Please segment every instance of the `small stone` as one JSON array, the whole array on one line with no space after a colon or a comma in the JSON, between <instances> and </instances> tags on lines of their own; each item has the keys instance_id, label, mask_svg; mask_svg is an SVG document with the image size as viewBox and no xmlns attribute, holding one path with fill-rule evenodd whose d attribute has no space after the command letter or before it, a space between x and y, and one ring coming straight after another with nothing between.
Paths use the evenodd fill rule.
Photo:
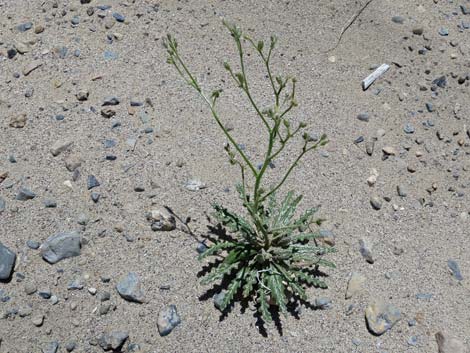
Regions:
<instances>
[{"instance_id":1,"label":"small stone","mask_svg":"<svg viewBox=\"0 0 470 353\"><path fill-rule=\"evenodd\" d=\"M120 351L130 334L126 331L112 331L107 333L103 333L99 339L99 344L102 349L106 351L112 350L115 351Z\"/></svg>"},{"instance_id":2,"label":"small stone","mask_svg":"<svg viewBox=\"0 0 470 353\"><path fill-rule=\"evenodd\" d=\"M463 342L453 337L446 333L440 331L435 334L435 338L438 346L438 353L466 353L466 349Z\"/></svg>"},{"instance_id":3,"label":"small stone","mask_svg":"<svg viewBox=\"0 0 470 353\"><path fill-rule=\"evenodd\" d=\"M110 96L105 98L103 103L102 106L114 106L119 104L120 102L119 98L118 98L114 96Z\"/></svg>"},{"instance_id":4,"label":"small stone","mask_svg":"<svg viewBox=\"0 0 470 353\"><path fill-rule=\"evenodd\" d=\"M441 27L438 32L441 36L448 36L449 34L449 30L447 28L443 27Z\"/></svg>"},{"instance_id":5,"label":"small stone","mask_svg":"<svg viewBox=\"0 0 470 353\"><path fill-rule=\"evenodd\" d=\"M94 175L89 175L87 179L87 189L90 190L96 187L100 186L100 184Z\"/></svg>"},{"instance_id":6,"label":"small stone","mask_svg":"<svg viewBox=\"0 0 470 353\"><path fill-rule=\"evenodd\" d=\"M370 198L370 203L374 210L380 210L382 207L382 202L380 198L377 196L375 195Z\"/></svg>"},{"instance_id":7,"label":"small stone","mask_svg":"<svg viewBox=\"0 0 470 353\"><path fill-rule=\"evenodd\" d=\"M350 278L348 282L346 293L345 295L345 299L349 299L355 296L363 291L363 286L366 281L366 277L361 274L356 272L352 272Z\"/></svg>"},{"instance_id":8,"label":"small stone","mask_svg":"<svg viewBox=\"0 0 470 353\"><path fill-rule=\"evenodd\" d=\"M56 341L52 342L51 342L48 344L43 348L42 349L42 353L57 353L59 347L59 343Z\"/></svg>"},{"instance_id":9,"label":"small stone","mask_svg":"<svg viewBox=\"0 0 470 353\"><path fill-rule=\"evenodd\" d=\"M175 305L168 305L162 309L159 313L157 323L158 329L160 336L165 336L169 334L175 327L181 323L181 320L177 312L177 309Z\"/></svg>"},{"instance_id":10,"label":"small stone","mask_svg":"<svg viewBox=\"0 0 470 353\"><path fill-rule=\"evenodd\" d=\"M369 120L369 114L365 112L363 113L361 113L357 115L357 119L364 122L368 122Z\"/></svg>"},{"instance_id":11,"label":"small stone","mask_svg":"<svg viewBox=\"0 0 470 353\"><path fill-rule=\"evenodd\" d=\"M461 281L464 279L461 273L458 263L454 260L451 259L447 261L447 262L449 269L456 280Z\"/></svg>"},{"instance_id":12,"label":"small stone","mask_svg":"<svg viewBox=\"0 0 470 353\"><path fill-rule=\"evenodd\" d=\"M69 155L65 160L65 165L68 171L72 172L74 171L81 166L82 162L82 159L77 155Z\"/></svg>"},{"instance_id":13,"label":"small stone","mask_svg":"<svg viewBox=\"0 0 470 353\"><path fill-rule=\"evenodd\" d=\"M319 231L319 235L316 240L322 245L325 246L325 245L330 246L335 246L335 237L334 233L330 230L326 229L320 229Z\"/></svg>"},{"instance_id":14,"label":"small stone","mask_svg":"<svg viewBox=\"0 0 470 353\"><path fill-rule=\"evenodd\" d=\"M88 100L89 95L89 91L87 90L81 90L77 92L76 96L77 100L81 101L85 101Z\"/></svg>"},{"instance_id":15,"label":"small stone","mask_svg":"<svg viewBox=\"0 0 470 353\"><path fill-rule=\"evenodd\" d=\"M28 44L21 42L16 42L15 44L15 48L18 53L23 54L28 53L30 50L30 46Z\"/></svg>"},{"instance_id":16,"label":"small stone","mask_svg":"<svg viewBox=\"0 0 470 353\"><path fill-rule=\"evenodd\" d=\"M366 153L370 156L374 155L373 154L374 149L375 145L375 140L373 139L369 139L366 143L365 147L366 149Z\"/></svg>"},{"instance_id":17,"label":"small stone","mask_svg":"<svg viewBox=\"0 0 470 353\"><path fill-rule=\"evenodd\" d=\"M126 276L121 279L120 282L116 285L116 289L122 298L128 301L140 303L144 303L144 293L142 289L141 283L136 273L130 271Z\"/></svg>"},{"instance_id":18,"label":"small stone","mask_svg":"<svg viewBox=\"0 0 470 353\"><path fill-rule=\"evenodd\" d=\"M38 294L41 298L46 299L50 299L52 294L51 293L50 289L46 288L47 289L42 289L38 291Z\"/></svg>"},{"instance_id":19,"label":"small stone","mask_svg":"<svg viewBox=\"0 0 470 353\"><path fill-rule=\"evenodd\" d=\"M418 342L418 340L417 336L411 336L407 341L408 345L413 346L417 346Z\"/></svg>"},{"instance_id":20,"label":"small stone","mask_svg":"<svg viewBox=\"0 0 470 353\"><path fill-rule=\"evenodd\" d=\"M27 76L32 72L43 65L43 63L38 61L34 61L30 63L23 68L22 72L24 76Z\"/></svg>"},{"instance_id":21,"label":"small stone","mask_svg":"<svg viewBox=\"0 0 470 353\"><path fill-rule=\"evenodd\" d=\"M18 313L21 318L22 316L22 318L30 316L32 313L32 307L30 306L25 306L27 307L20 308Z\"/></svg>"},{"instance_id":22,"label":"small stone","mask_svg":"<svg viewBox=\"0 0 470 353\"><path fill-rule=\"evenodd\" d=\"M9 249L0 242L0 281L7 281L11 278L14 268L16 260L16 254Z\"/></svg>"},{"instance_id":23,"label":"small stone","mask_svg":"<svg viewBox=\"0 0 470 353\"><path fill-rule=\"evenodd\" d=\"M50 151L53 156L57 156L61 153L65 151L74 144L73 140L69 139L60 139L55 142L50 149Z\"/></svg>"},{"instance_id":24,"label":"small stone","mask_svg":"<svg viewBox=\"0 0 470 353\"><path fill-rule=\"evenodd\" d=\"M23 32L25 32L31 29L33 25L32 22L27 22L22 24L21 24L17 26L18 31Z\"/></svg>"},{"instance_id":25,"label":"small stone","mask_svg":"<svg viewBox=\"0 0 470 353\"><path fill-rule=\"evenodd\" d=\"M403 24L405 20L405 18L401 16L397 15L398 16L393 16L392 18L392 22L399 24Z\"/></svg>"},{"instance_id":26,"label":"small stone","mask_svg":"<svg viewBox=\"0 0 470 353\"><path fill-rule=\"evenodd\" d=\"M37 25L34 29L35 34L39 34L43 32L44 32L45 28L43 25Z\"/></svg>"},{"instance_id":27,"label":"small stone","mask_svg":"<svg viewBox=\"0 0 470 353\"><path fill-rule=\"evenodd\" d=\"M363 257L368 263L373 264L375 261L373 257L372 251L373 245L370 240L363 238L359 241L360 248L360 252Z\"/></svg>"},{"instance_id":28,"label":"small stone","mask_svg":"<svg viewBox=\"0 0 470 353\"><path fill-rule=\"evenodd\" d=\"M36 250L40 247L40 243L37 241L31 240L27 240L26 245L31 249Z\"/></svg>"},{"instance_id":29,"label":"small stone","mask_svg":"<svg viewBox=\"0 0 470 353\"><path fill-rule=\"evenodd\" d=\"M36 196L36 194L29 189L23 187L21 188L20 188L15 198L17 200L24 201L34 199Z\"/></svg>"},{"instance_id":30,"label":"small stone","mask_svg":"<svg viewBox=\"0 0 470 353\"><path fill-rule=\"evenodd\" d=\"M225 291L221 291L221 292L214 294L213 299L214 306L219 310L221 310L224 297L225 297Z\"/></svg>"},{"instance_id":31,"label":"small stone","mask_svg":"<svg viewBox=\"0 0 470 353\"><path fill-rule=\"evenodd\" d=\"M371 304L369 304L365 311L365 315L367 323L368 328L373 334L377 335L381 335L392 328L401 318L401 313L396 307L391 304L386 304L380 301L375 301Z\"/></svg>"},{"instance_id":32,"label":"small stone","mask_svg":"<svg viewBox=\"0 0 470 353\"><path fill-rule=\"evenodd\" d=\"M44 202L45 207L48 208L56 208L57 206L57 202L54 200L48 199L47 198Z\"/></svg>"},{"instance_id":33,"label":"small stone","mask_svg":"<svg viewBox=\"0 0 470 353\"><path fill-rule=\"evenodd\" d=\"M422 35L424 31L425 30L421 27L415 27L414 29L413 27L412 33L415 35Z\"/></svg>"},{"instance_id":34,"label":"small stone","mask_svg":"<svg viewBox=\"0 0 470 353\"><path fill-rule=\"evenodd\" d=\"M402 185L398 185L397 188L397 192L398 196L402 197L406 197L407 196L407 192L404 186Z\"/></svg>"},{"instance_id":35,"label":"small stone","mask_svg":"<svg viewBox=\"0 0 470 353\"><path fill-rule=\"evenodd\" d=\"M33 316L32 321L33 324L38 327L42 326L42 325L44 321L44 315L40 314L40 315Z\"/></svg>"},{"instance_id":36,"label":"small stone","mask_svg":"<svg viewBox=\"0 0 470 353\"><path fill-rule=\"evenodd\" d=\"M207 188L207 187L202 181L194 179L190 180L185 183L185 188L190 191L199 191L199 190Z\"/></svg>"},{"instance_id":37,"label":"small stone","mask_svg":"<svg viewBox=\"0 0 470 353\"><path fill-rule=\"evenodd\" d=\"M407 123L408 124L405 124L404 128L404 132L408 134L413 134L415 132L415 128L411 124Z\"/></svg>"},{"instance_id":38,"label":"small stone","mask_svg":"<svg viewBox=\"0 0 470 353\"><path fill-rule=\"evenodd\" d=\"M59 233L48 238L40 247L41 255L45 261L49 262L50 264L54 264L62 260L70 257L79 256L81 252L81 238L79 234L75 232L67 232L63 233Z\"/></svg>"},{"instance_id":39,"label":"small stone","mask_svg":"<svg viewBox=\"0 0 470 353\"><path fill-rule=\"evenodd\" d=\"M109 301L111 297L111 294L110 293L105 291L106 292L102 292L98 294L97 298L102 302Z\"/></svg>"},{"instance_id":40,"label":"small stone","mask_svg":"<svg viewBox=\"0 0 470 353\"><path fill-rule=\"evenodd\" d=\"M74 342L68 342L67 344L66 342L65 348L67 352L71 352L75 350L76 346L76 343Z\"/></svg>"},{"instance_id":41,"label":"small stone","mask_svg":"<svg viewBox=\"0 0 470 353\"><path fill-rule=\"evenodd\" d=\"M27 120L26 115L25 113L11 117L10 119L9 126L15 128L23 128L26 124Z\"/></svg>"},{"instance_id":42,"label":"small stone","mask_svg":"<svg viewBox=\"0 0 470 353\"><path fill-rule=\"evenodd\" d=\"M0 212L1 214L4 210L5 212L6 206L6 202L0 195Z\"/></svg>"},{"instance_id":43,"label":"small stone","mask_svg":"<svg viewBox=\"0 0 470 353\"><path fill-rule=\"evenodd\" d=\"M367 182L369 186L374 186L377 180L377 176L376 175L372 175L368 177ZM378 205L378 204L374 202L374 204ZM372 200L371 203L372 205ZM373 207L375 208L374 205ZM380 203L380 200L379 201ZM381 205L380 206L381 208Z\"/></svg>"},{"instance_id":44,"label":"small stone","mask_svg":"<svg viewBox=\"0 0 470 353\"><path fill-rule=\"evenodd\" d=\"M397 154L397 153L394 147L388 146L384 146L382 150L384 154L388 155L392 155L393 156Z\"/></svg>"},{"instance_id":45,"label":"small stone","mask_svg":"<svg viewBox=\"0 0 470 353\"><path fill-rule=\"evenodd\" d=\"M331 300L328 298L316 298L314 301L314 307L317 309L325 310L331 307Z\"/></svg>"},{"instance_id":46,"label":"small stone","mask_svg":"<svg viewBox=\"0 0 470 353\"><path fill-rule=\"evenodd\" d=\"M114 12L112 16L114 17L117 22L123 22L125 21L125 17L121 14L116 12Z\"/></svg>"},{"instance_id":47,"label":"small stone","mask_svg":"<svg viewBox=\"0 0 470 353\"><path fill-rule=\"evenodd\" d=\"M68 284L67 289L70 290L82 290L84 287L84 285L81 278L78 278L72 281L72 282Z\"/></svg>"},{"instance_id":48,"label":"small stone","mask_svg":"<svg viewBox=\"0 0 470 353\"><path fill-rule=\"evenodd\" d=\"M90 196L93 202L96 203L98 202L101 196L101 194L97 192L92 192Z\"/></svg>"},{"instance_id":49,"label":"small stone","mask_svg":"<svg viewBox=\"0 0 470 353\"><path fill-rule=\"evenodd\" d=\"M101 115L104 117L109 119L109 118L113 117L116 113L117 112L113 109L108 107L109 108L105 108L101 109Z\"/></svg>"},{"instance_id":50,"label":"small stone","mask_svg":"<svg viewBox=\"0 0 470 353\"><path fill-rule=\"evenodd\" d=\"M25 283L24 287L24 291L27 295L31 295L35 293L37 290L37 288L35 284L33 283Z\"/></svg>"},{"instance_id":51,"label":"small stone","mask_svg":"<svg viewBox=\"0 0 470 353\"><path fill-rule=\"evenodd\" d=\"M160 210L152 210L148 212L146 216L147 220L151 222L151 229L154 231L173 231L176 227L176 221L175 217L166 210L162 209Z\"/></svg>"},{"instance_id":52,"label":"small stone","mask_svg":"<svg viewBox=\"0 0 470 353\"><path fill-rule=\"evenodd\" d=\"M95 295L97 293L97 289L93 287L89 287L88 290L88 291L91 295Z\"/></svg>"},{"instance_id":53,"label":"small stone","mask_svg":"<svg viewBox=\"0 0 470 353\"><path fill-rule=\"evenodd\" d=\"M424 105L426 105L426 108L428 112L434 112L435 110L434 105L431 103L428 102Z\"/></svg>"}]
</instances>

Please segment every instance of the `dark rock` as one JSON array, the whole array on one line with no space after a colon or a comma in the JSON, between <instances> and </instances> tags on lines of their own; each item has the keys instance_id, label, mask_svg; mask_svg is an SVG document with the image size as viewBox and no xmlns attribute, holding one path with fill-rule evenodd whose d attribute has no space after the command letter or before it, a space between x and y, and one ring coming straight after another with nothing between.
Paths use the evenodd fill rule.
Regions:
<instances>
[{"instance_id":1,"label":"dark rock","mask_svg":"<svg viewBox=\"0 0 470 353\"><path fill-rule=\"evenodd\" d=\"M129 333L126 331L112 331L108 333L103 333L102 335L99 339L99 344L102 349L106 351L112 350L115 351L120 351L128 337L129 337Z\"/></svg>"},{"instance_id":2,"label":"dark rock","mask_svg":"<svg viewBox=\"0 0 470 353\"><path fill-rule=\"evenodd\" d=\"M32 240L27 240L26 244L30 249L37 250L40 246L41 245L38 241Z\"/></svg>"},{"instance_id":3,"label":"dark rock","mask_svg":"<svg viewBox=\"0 0 470 353\"><path fill-rule=\"evenodd\" d=\"M0 281L7 281L11 278L14 268L16 260L16 254L9 249L0 242Z\"/></svg>"},{"instance_id":4,"label":"dark rock","mask_svg":"<svg viewBox=\"0 0 470 353\"><path fill-rule=\"evenodd\" d=\"M125 20L125 16L122 15L122 14L115 12L114 11L113 16L117 22L124 22Z\"/></svg>"},{"instance_id":5,"label":"dark rock","mask_svg":"<svg viewBox=\"0 0 470 353\"><path fill-rule=\"evenodd\" d=\"M47 198L44 202L45 207L48 208L56 208L57 206L57 204L55 200L48 199Z\"/></svg>"},{"instance_id":6,"label":"dark rock","mask_svg":"<svg viewBox=\"0 0 470 353\"><path fill-rule=\"evenodd\" d=\"M89 175L87 181L87 186L88 190L92 189L96 187L100 186L100 184L94 175Z\"/></svg>"},{"instance_id":7,"label":"dark rock","mask_svg":"<svg viewBox=\"0 0 470 353\"><path fill-rule=\"evenodd\" d=\"M380 335L391 329L401 318L401 313L396 307L391 304L387 304L380 301L375 301L366 308L365 314L368 328L372 333L376 335Z\"/></svg>"},{"instance_id":8,"label":"dark rock","mask_svg":"<svg viewBox=\"0 0 470 353\"><path fill-rule=\"evenodd\" d=\"M57 341L53 341L48 344L43 348L42 349L42 353L55 353L57 352L59 347L59 343Z\"/></svg>"},{"instance_id":9,"label":"dark rock","mask_svg":"<svg viewBox=\"0 0 470 353\"><path fill-rule=\"evenodd\" d=\"M463 279L458 263L454 260L451 259L447 261L448 266L451 272L455 279L459 280L457 281L462 281Z\"/></svg>"},{"instance_id":10,"label":"dark rock","mask_svg":"<svg viewBox=\"0 0 470 353\"><path fill-rule=\"evenodd\" d=\"M114 96L110 96L105 98L103 103L102 106L114 106L119 104L120 102L119 98L118 98Z\"/></svg>"}]
</instances>

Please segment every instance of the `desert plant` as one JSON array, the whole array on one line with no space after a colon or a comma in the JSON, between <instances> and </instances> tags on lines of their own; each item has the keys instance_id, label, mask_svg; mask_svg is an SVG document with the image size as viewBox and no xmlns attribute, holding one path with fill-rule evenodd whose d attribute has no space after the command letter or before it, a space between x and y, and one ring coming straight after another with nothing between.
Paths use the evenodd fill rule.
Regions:
<instances>
[{"instance_id":1,"label":"desert plant","mask_svg":"<svg viewBox=\"0 0 470 353\"><path fill-rule=\"evenodd\" d=\"M207 104L213 117L229 142L224 146L231 164L239 166L241 173L241 182L237 187L247 216L241 216L217 204L213 205L215 218L229 231L229 235L218 239L200 255L200 260L212 256L219 256L219 261L213 263L211 271L203 278L202 283L207 284L220 280L228 284L219 308L224 311L240 294L245 299L255 301L262 318L266 323L272 320L270 305L275 304L285 315L290 297L307 300L305 286L311 286L325 288L326 284L318 276L320 266L334 267L333 263L322 258L324 254L332 252L334 248L327 246L319 246L317 239L320 235L311 229L312 224L320 225L323 220L314 218L315 208L310 208L296 218L294 213L303 196L295 197L293 192L288 192L279 205L276 199L276 194L304 155L328 143L325 135L318 139L313 139L305 132L306 124L301 123L293 129L287 115L298 105L295 96L296 79L289 76L274 76L271 65L271 59L278 39L272 35L269 45L265 47L263 41L255 41L242 33L238 27L224 22L235 42L239 58L239 71L234 71L229 63L225 62L224 67L237 86L242 90L267 133L267 147L262 164L257 167L240 146L219 117L216 104L223 90L218 89L207 95L180 55L176 40L169 34L166 39L165 46L169 55L168 62L173 65L184 80L195 89ZM274 104L266 109L261 109L252 94L245 66L245 45L252 47L262 60L273 94ZM276 184L268 186L263 183L267 169L295 136L302 136L303 142L298 155Z\"/></svg>"}]
</instances>

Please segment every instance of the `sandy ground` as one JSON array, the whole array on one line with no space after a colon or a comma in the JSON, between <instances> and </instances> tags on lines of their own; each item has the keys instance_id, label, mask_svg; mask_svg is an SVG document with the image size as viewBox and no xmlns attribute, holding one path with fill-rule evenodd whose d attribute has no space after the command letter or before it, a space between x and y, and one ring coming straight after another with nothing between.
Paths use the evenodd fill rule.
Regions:
<instances>
[{"instance_id":1,"label":"sandy ground","mask_svg":"<svg viewBox=\"0 0 470 353\"><path fill-rule=\"evenodd\" d=\"M434 1L372 1L346 32L337 48L331 51L342 29L366 1L244 1L95 1L83 6L78 0L68 1L32 0L0 0L0 143L0 171L9 175L0 185L0 195L6 202L6 209L0 213L0 241L18 255L12 281L0 284L0 290L11 299L0 303L0 313L32 306L31 316L12 315L0 321L0 352L38 352L53 340L61 343L58 352L65 352L66 342L76 341L76 352L101 352L95 341L104 331L121 329L129 332L129 342L138 344L143 352L438 352L434 333L444 329L470 347L469 277L470 272L469 209L469 108L468 103L470 30L459 30L462 21L470 22L470 15L461 14L460 2ZM254 159L261 159L265 140L260 136L261 126L239 91L232 86L221 65L223 60L236 61L235 47L220 21L224 18L237 23L249 34L260 39L275 34L281 39L274 60L277 71L297 76L299 105L292 120L308 122L312 133L326 133L331 142L323 152L307 156L284 187L305 194L302 208L321 204L320 216L328 220L322 227L335 232L337 253L330 256L339 268L329 271L329 290L309 289L310 298L325 297L333 301L330 310L303 309L299 318L282 318L282 328L268 325L267 336L260 333L250 309L241 314L239 304L222 320L211 299L200 300L207 288L200 285L197 275L202 265L196 260L196 240L180 230L153 233L145 217L146 211L168 205L181 217L192 217L192 229L201 240L206 232L212 200L237 210L241 209L234 187L238 179L238 170L228 164L222 147L225 140L199 98L185 85L166 62L162 41L167 32L179 39L181 51L206 88L224 88L220 110L224 120L232 124L234 132ZM26 245L27 239L42 242L57 232L79 230L87 242L79 256L50 265ZM389 331L377 338L367 330L363 311L373 298L381 298L399 308L403 318ZM148 303L130 303L119 297L114 288L120 277L130 271L139 273ZM183 322L167 336L161 338L156 325L159 310L167 304L175 304ZM260 102L269 103L270 95L261 67L252 54L249 61L253 91ZM367 276L366 290L351 299L345 300L347 282L352 270ZM96 311L100 301L86 290L90 287L109 292L116 309L101 317ZM391 65L390 70L366 92L361 89L360 81L382 62ZM60 300L56 305L24 290L26 283L34 283L39 290L48 288ZM120 97L114 118L106 119L99 112L106 96ZM79 178L68 187L63 183L73 178L64 161L73 156L82 158ZM358 251L361 237L373 241L374 264L367 263ZM269 179L274 181L296 153L290 149L269 173ZM55 141L66 138L75 143L55 158L49 151ZM29 51L8 60L6 52L18 42L30 42ZM14 198L22 185L38 194L33 200L19 201ZM201 179L208 187L192 193L183 187L189 179ZM464 278L461 282L452 276L446 263L450 258L457 262ZM432 81L445 74L448 84L433 98ZM23 128L9 127L10 117L25 113L28 120ZM367 141L378 135L372 157L366 153L365 142L353 143L361 135ZM79 276L85 282L84 290L69 291L66 286ZM379 211L370 207L371 196L387 197ZM95 175L102 185L89 191L86 186L88 175ZM87 15L87 7L109 4L113 8ZM36 60L43 65L25 76L21 70ZM383 159L382 147L393 146L398 155ZM89 90L89 99L80 103L75 96L81 90ZM375 167L379 175L373 187L366 181ZM31 20L34 28L20 33L17 26ZM39 328L31 322L35 315L45 315L44 322ZM112 19L113 11L126 16L123 24ZM397 196L398 184L407 187L407 197ZM142 107L129 108L131 99L146 102ZM44 208L47 198L57 201L57 208ZM90 200L91 191L102 194L98 204ZM86 227L76 223L83 214L90 218ZM369 112L369 122L357 120L358 113ZM408 122L416 129L412 135L403 131ZM105 149L105 139L113 139L117 145ZM392 16L403 16L404 24L392 22ZM33 29L40 24L46 29L37 35ZM417 299L417 294L431 294L431 299ZM61 47L69 48L64 58L59 57ZM415 28L423 28L423 36L411 33ZM432 102L435 111L427 111L425 102ZM105 160L107 153L117 156L116 161ZM439 35L440 28L448 28L448 36ZM79 25L70 24L74 16L79 16ZM138 140L134 148L129 146L129 138ZM110 283L102 283L101 276L110 276ZM394 253L395 246L404 250L400 256ZM31 88L35 90L31 98L24 95ZM427 45L424 55L417 52ZM408 343L415 336L417 344Z\"/></svg>"}]
</instances>

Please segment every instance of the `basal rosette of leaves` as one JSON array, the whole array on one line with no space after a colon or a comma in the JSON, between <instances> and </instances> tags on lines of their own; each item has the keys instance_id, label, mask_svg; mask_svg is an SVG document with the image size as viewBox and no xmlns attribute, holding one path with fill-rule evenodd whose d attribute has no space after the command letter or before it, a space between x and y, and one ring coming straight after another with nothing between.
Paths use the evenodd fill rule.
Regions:
<instances>
[{"instance_id":1,"label":"basal rosette of leaves","mask_svg":"<svg viewBox=\"0 0 470 353\"><path fill-rule=\"evenodd\" d=\"M228 141L224 148L231 164L240 166L241 181L237 188L247 214L242 216L214 203L214 218L229 231L227 235L218 239L199 256L200 260L214 256L219 260L212 264L211 269L202 280L203 285L220 281L227 284L219 309L225 310L237 299L254 301L264 322L272 321L272 307L273 303L285 315L288 311L288 303L291 298L307 301L306 288L310 286L322 288L328 287L319 274L319 267L335 267L334 263L324 259L324 255L334 251L334 247L318 245L319 232L311 230L313 226L319 226L323 220L314 218L315 208L308 209L296 217L296 210L302 198L291 191L279 203L276 197L278 191L302 158L309 152L328 143L325 135L314 141L305 131L307 125L301 122L293 129L288 117L297 104L295 97L296 79L289 76L272 75L271 59L278 39L272 35L266 48L263 41L256 41L245 35L237 26L224 22L234 41L239 55L238 71L234 70L226 61L224 67L230 76L247 98L255 115L259 119L266 133L266 149L263 163L258 168L241 148L219 116L216 104L223 91L217 88L208 96L181 58L176 40L168 34L165 45L169 56L168 60L187 83L197 91L209 108L213 117ZM274 101L268 108L261 109L252 94L245 67L245 49L247 45L258 54L264 65L268 79L268 84L272 89ZM297 156L274 185L265 185L263 178L269 166L284 150L287 144L296 137L301 137L303 142Z\"/></svg>"}]
</instances>

